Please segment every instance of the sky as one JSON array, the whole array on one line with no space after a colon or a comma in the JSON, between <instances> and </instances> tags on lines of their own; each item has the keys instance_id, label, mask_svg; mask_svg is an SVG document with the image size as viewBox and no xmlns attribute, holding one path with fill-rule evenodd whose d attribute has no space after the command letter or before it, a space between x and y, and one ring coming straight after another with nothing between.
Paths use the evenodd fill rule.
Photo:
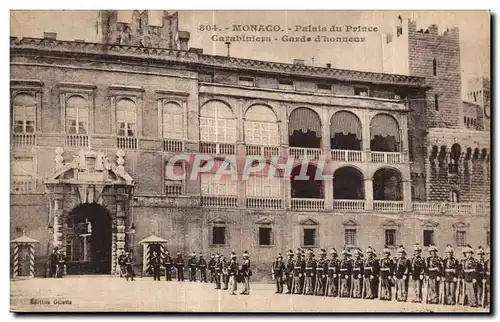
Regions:
<instances>
[{"instance_id":1,"label":"sky","mask_svg":"<svg viewBox=\"0 0 500 322\"><path fill-rule=\"evenodd\" d=\"M191 36L189 47L203 48L205 54L227 55L227 48L224 42L215 42L211 40L212 32L199 31L199 25L216 25L223 30L215 33L222 36L237 35L241 33L225 31L224 27L230 27L234 24L277 24L286 29L298 25L342 26L345 30L345 25L378 27L379 32L361 33L367 40L363 43L287 43L279 42L231 43L231 56L245 58L290 63L295 59L303 59L307 65L324 66L329 63L335 68L382 72L381 52L383 33L393 32L399 14L404 19L411 19L417 22L417 29L426 29L431 24L438 24L440 33L447 28L458 27L460 32L460 42L462 73L462 93L466 93L467 79L482 76L490 77L490 17L488 11L179 11L179 30L189 31ZM91 42L97 42L96 25L98 11L11 11L11 36L22 37L43 37L43 31L57 32L58 39L67 40L81 39ZM161 11L150 11L150 24L158 26L161 22ZM119 20L126 22L131 20L131 11L120 11ZM289 35L316 35L319 33L296 33L292 30ZM326 33L330 36L339 35L334 33Z\"/></svg>"}]
</instances>

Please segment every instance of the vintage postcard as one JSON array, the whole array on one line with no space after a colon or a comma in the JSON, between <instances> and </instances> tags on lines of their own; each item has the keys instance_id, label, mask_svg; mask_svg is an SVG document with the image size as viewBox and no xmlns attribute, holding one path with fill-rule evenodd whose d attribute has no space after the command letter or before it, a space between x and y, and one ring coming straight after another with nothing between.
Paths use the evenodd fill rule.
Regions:
<instances>
[{"instance_id":1,"label":"vintage postcard","mask_svg":"<svg viewBox=\"0 0 500 322\"><path fill-rule=\"evenodd\" d=\"M10 308L15 312L490 312L491 160L490 11L206 11L98 10L94 11L11 11L10 66L11 175L10 250Z\"/></svg>"}]
</instances>

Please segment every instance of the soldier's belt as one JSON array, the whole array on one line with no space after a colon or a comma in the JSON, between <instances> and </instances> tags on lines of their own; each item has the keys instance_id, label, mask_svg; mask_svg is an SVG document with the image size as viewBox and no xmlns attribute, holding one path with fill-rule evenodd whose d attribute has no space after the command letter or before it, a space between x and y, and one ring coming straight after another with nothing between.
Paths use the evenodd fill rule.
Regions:
<instances>
[{"instance_id":1,"label":"soldier's belt","mask_svg":"<svg viewBox=\"0 0 500 322\"><path fill-rule=\"evenodd\" d=\"M310 267L306 267L305 269L308 270L312 270L314 268Z\"/></svg>"},{"instance_id":2,"label":"soldier's belt","mask_svg":"<svg viewBox=\"0 0 500 322\"><path fill-rule=\"evenodd\" d=\"M360 271L360 268L353 268L354 271Z\"/></svg>"},{"instance_id":3,"label":"soldier's belt","mask_svg":"<svg viewBox=\"0 0 500 322\"><path fill-rule=\"evenodd\" d=\"M341 272L346 271L349 269L340 269L340 271L343 271Z\"/></svg>"},{"instance_id":4,"label":"soldier's belt","mask_svg":"<svg viewBox=\"0 0 500 322\"><path fill-rule=\"evenodd\" d=\"M374 268L370 267L364 267L365 270L371 270Z\"/></svg>"},{"instance_id":5,"label":"soldier's belt","mask_svg":"<svg viewBox=\"0 0 500 322\"><path fill-rule=\"evenodd\" d=\"M445 272L455 272L455 269L445 269Z\"/></svg>"},{"instance_id":6,"label":"soldier's belt","mask_svg":"<svg viewBox=\"0 0 500 322\"><path fill-rule=\"evenodd\" d=\"M389 271L389 268L380 268L381 271Z\"/></svg>"},{"instance_id":7,"label":"soldier's belt","mask_svg":"<svg viewBox=\"0 0 500 322\"><path fill-rule=\"evenodd\" d=\"M299 266L295 266L294 269L301 269L301 267Z\"/></svg>"},{"instance_id":8,"label":"soldier's belt","mask_svg":"<svg viewBox=\"0 0 500 322\"><path fill-rule=\"evenodd\" d=\"M466 269L463 271L467 273L471 272L475 272L475 269Z\"/></svg>"},{"instance_id":9,"label":"soldier's belt","mask_svg":"<svg viewBox=\"0 0 500 322\"><path fill-rule=\"evenodd\" d=\"M335 270L335 267L330 267L327 269L331 270Z\"/></svg>"},{"instance_id":10,"label":"soldier's belt","mask_svg":"<svg viewBox=\"0 0 500 322\"><path fill-rule=\"evenodd\" d=\"M429 271L436 271L439 269L436 267L431 267L433 268L429 268Z\"/></svg>"},{"instance_id":11,"label":"soldier's belt","mask_svg":"<svg viewBox=\"0 0 500 322\"><path fill-rule=\"evenodd\" d=\"M322 268L317 268L318 272L319 271L325 270Z\"/></svg>"}]
</instances>

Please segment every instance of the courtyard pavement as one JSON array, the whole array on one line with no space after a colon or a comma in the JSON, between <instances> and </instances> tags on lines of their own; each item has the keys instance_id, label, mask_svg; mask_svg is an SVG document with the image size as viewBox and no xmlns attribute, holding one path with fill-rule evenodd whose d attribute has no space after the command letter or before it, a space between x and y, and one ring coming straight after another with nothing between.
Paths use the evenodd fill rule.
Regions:
<instances>
[{"instance_id":1,"label":"courtyard pavement","mask_svg":"<svg viewBox=\"0 0 500 322\"><path fill-rule=\"evenodd\" d=\"M138 278L133 282L113 276L68 276L61 279L40 278L11 281L11 312L18 312L292 312L420 312L487 312L487 309L458 306L428 305L409 303L390 302L375 300L344 299L297 295L275 294L274 284L251 284L251 295L230 295L228 291L215 290L213 284L195 282L159 281L155 281L151 278Z\"/></svg>"}]
</instances>

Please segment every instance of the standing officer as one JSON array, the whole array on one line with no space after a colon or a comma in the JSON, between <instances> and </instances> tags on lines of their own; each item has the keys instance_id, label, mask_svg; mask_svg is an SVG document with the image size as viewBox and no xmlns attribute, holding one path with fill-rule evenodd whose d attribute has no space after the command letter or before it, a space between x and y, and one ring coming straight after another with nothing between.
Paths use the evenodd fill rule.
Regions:
<instances>
[{"instance_id":1,"label":"standing officer","mask_svg":"<svg viewBox=\"0 0 500 322\"><path fill-rule=\"evenodd\" d=\"M232 252L231 257L228 268L229 282L229 290L231 295L236 295L237 287L237 280L236 280L238 272L238 264L236 260L237 258L235 252Z\"/></svg>"},{"instance_id":2,"label":"standing officer","mask_svg":"<svg viewBox=\"0 0 500 322\"><path fill-rule=\"evenodd\" d=\"M409 278L411 271L411 264L410 260L406 256L406 252L405 248L401 245L398 250L398 258L396 261L396 265L394 274L396 289L396 294L395 296L397 301L403 302L407 302L408 294Z\"/></svg>"},{"instance_id":3,"label":"standing officer","mask_svg":"<svg viewBox=\"0 0 500 322\"><path fill-rule=\"evenodd\" d=\"M330 250L330 254L331 258L328 262L327 287L326 285L327 292L327 296L333 297L337 297L339 294L339 287L338 289L339 281L339 276L338 278L339 270L339 266L340 262L338 259L338 255L336 250L337 249L333 248Z\"/></svg>"},{"instance_id":4,"label":"standing officer","mask_svg":"<svg viewBox=\"0 0 500 322\"><path fill-rule=\"evenodd\" d=\"M314 290L313 279L315 279L316 266L316 262L314 258L314 254L311 248L308 251L308 257L305 263L305 280L303 294L306 295L312 295L314 294Z\"/></svg>"},{"instance_id":5,"label":"standing officer","mask_svg":"<svg viewBox=\"0 0 500 322\"><path fill-rule=\"evenodd\" d=\"M243 261L241 271L243 279L243 284L244 289L243 290L240 294L247 295L249 295L250 288L250 284L249 282L252 275L252 273L250 265L249 255L247 251L246 250L243 254Z\"/></svg>"},{"instance_id":6,"label":"standing officer","mask_svg":"<svg viewBox=\"0 0 500 322\"><path fill-rule=\"evenodd\" d=\"M162 261L160 257L156 251L153 251L153 254L150 260L150 266L154 277L154 281L158 280L159 281L160 281L160 277L161 271Z\"/></svg>"},{"instance_id":7,"label":"standing officer","mask_svg":"<svg viewBox=\"0 0 500 322\"><path fill-rule=\"evenodd\" d=\"M301 280L305 270L305 262L302 260L300 248L296 253L297 258L294 265L293 276L293 294L302 294L302 285Z\"/></svg>"},{"instance_id":8,"label":"standing officer","mask_svg":"<svg viewBox=\"0 0 500 322\"><path fill-rule=\"evenodd\" d=\"M230 275L229 274L229 263L223 254L220 256L221 264L221 281L222 289L224 290L228 290L229 284Z\"/></svg>"},{"instance_id":9,"label":"standing officer","mask_svg":"<svg viewBox=\"0 0 500 322\"><path fill-rule=\"evenodd\" d=\"M350 277L352 273L352 262L350 258L351 254L350 253L347 249L344 249L342 253L343 257L343 258L340 262L339 266L340 280L340 297L350 297Z\"/></svg>"},{"instance_id":10,"label":"standing officer","mask_svg":"<svg viewBox=\"0 0 500 322\"><path fill-rule=\"evenodd\" d=\"M384 257L380 261L379 267L380 267L380 297L379 295L380 300L386 300L390 301L392 298L392 278L394 271L394 263L390 256L391 254L389 248L384 248L383 253Z\"/></svg>"},{"instance_id":11,"label":"standing officer","mask_svg":"<svg viewBox=\"0 0 500 322\"><path fill-rule=\"evenodd\" d=\"M428 250L430 255L427 259L427 289L426 293L427 303L435 304L439 304L439 283L440 283L442 267L441 260L437 255L437 249L434 245L430 245Z\"/></svg>"},{"instance_id":12,"label":"standing officer","mask_svg":"<svg viewBox=\"0 0 500 322\"><path fill-rule=\"evenodd\" d=\"M352 268L351 285L352 286L351 293L352 298L362 298L363 269L364 265L363 261L361 257L362 255L360 249L355 249L353 253L354 257L352 264Z\"/></svg>"},{"instance_id":13,"label":"standing officer","mask_svg":"<svg viewBox=\"0 0 500 322\"><path fill-rule=\"evenodd\" d=\"M315 291L315 295L318 296L325 296L325 292L326 276L328 269L328 263L326 257L327 253L325 249L321 249L320 252L320 259L317 261L316 266L316 274Z\"/></svg>"},{"instance_id":14,"label":"standing officer","mask_svg":"<svg viewBox=\"0 0 500 322\"><path fill-rule=\"evenodd\" d=\"M216 255L212 254L210 259L208 263L208 268L210 275L210 281L211 283L215 283L215 274L214 270L215 264L215 256Z\"/></svg>"},{"instance_id":15,"label":"standing officer","mask_svg":"<svg viewBox=\"0 0 500 322\"><path fill-rule=\"evenodd\" d=\"M175 264L177 271L177 275L178 281L184 281L184 260L182 256L181 252L177 252L177 257L175 263Z\"/></svg>"},{"instance_id":16,"label":"standing officer","mask_svg":"<svg viewBox=\"0 0 500 322\"><path fill-rule=\"evenodd\" d=\"M200 272L200 282L203 282L208 283L207 276L207 263L202 254L200 252L199 257L198 265Z\"/></svg>"},{"instance_id":17,"label":"standing officer","mask_svg":"<svg viewBox=\"0 0 500 322\"><path fill-rule=\"evenodd\" d=\"M283 293L283 276L286 268L285 267L281 253L280 252L277 256L277 257L275 262L273 262L272 269L272 277L274 281L275 279L276 290L275 294L279 294Z\"/></svg>"},{"instance_id":18,"label":"standing officer","mask_svg":"<svg viewBox=\"0 0 500 322\"><path fill-rule=\"evenodd\" d=\"M188 261L189 277L189 281L192 282L196 282L196 274L197 266L196 255L194 251L193 251L191 255L191 257Z\"/></svg>"},{"instance_id":19,"label":"standing officer","mask_svg":"<svg viewBox=\"0 0 500 322\"><path fill-rule=\"evenodd\" d=\"M133 260L132 255L129 251L128 253L127 251L125 260L126 276L126 280L128 281L130 277L131 281L134 281L135 273L133 269Z\"/></svg>"},{"instance_id":20,"label":"standing officer","mask_svg":"<svg viewBox=\"0 0 500 322\"><path fill-rule=\"evenodd\" d=\"M366 250L367 258L365 259L363 271L364 275L363 282L363 292L364 290L363 298L368 299L375 299L378 293L377 292L379 267L377 259L376 260L374 251L370 245Z\"/></svg>"},{"instance_id":21,"label":"standing officer","mask_svg":"<svg viewBox=\"0 0 500 322\"><path fill-rule=\"evenodd\" d=\"M292 288L293 282L293 269L294 271L295 262L293 258L294 255L292 250L289 250L287 254L288 255L288 259L287 260L284 274L287 287L287 291L286 294L291 294L292 292L293 286Z\"/></svg>"},{"instance_id":22,"label":"standing officer","mask_svg":"<svg viewBox=\"0 0 500 322\"><path fill-rule=\"evenodd\" d=\"M478 262L477 266L477 270L478 280L479 281L477 291L478 297L478 301L482 307L487 307L488 305L489 278L489 260L485 259L485 253L482 247L478 246L476 253L479 257L477 261Z\"/></svg>"},{"instance_id":23,"label":"standing officer","mask_svg":"<svg viewBox=\"0 0 500 322\"><path fill-rule=\"evenodd\" d=\"M456 305L456 288L459 275L459 268L460 264L457 259L453 255L453 248L448 244L445 250L446 258L443 262L444 278L444 291L443 304L448 305Z\"/></svg>"},{"instance_id":24,"label":"standing officer","mask_svg":"<svg viewBox=\"0 0 500 322\"><path fill-rule=\"evenodd\" d=\"M464 248L463 253L465 253L467 257L463 264L462 275L464 280L465 286L465 290L463 304L468 305L472 307L477 307L478 305L476 292L476 288L478 280L478 276L477 271L478 262L474 259L473 255L473 251L472 246L468 245Z\"/></svg>"},{"instance_id":25,"label":"standing officer","mask_svg":"<svg viewBox=\"0 0 500 322\"><path fill-rule=\"evenodd\" d=\"M56 254L57 264L56 272L56 276L57 278L61 278L63 277L64 269L65 271L66 260L62 249L59 249Z\"/></svg>"},{"instance_id":26,"label":"standing officer","mask_svg":"<svg viewBox=\"0 0 500 322\"><path fill-rule=\"evenodd\" d=\"M57 257L59 248L58 246L54 246L53 250L49 257L49 276L52 277L56 277L57 265Z\"/></svg>"},{"instance_id":27,"label":"standing officer","mask_svg":"<svg viewBox=\"0 0 500 322\"><path fill-rule=\"evenodd\" d=\"M117 261L119 269L119 274L120 278L125 276L126 275L125 266L125 252L122 250L119 255L117 259Z\"/></svg>"},{"instance_id":28,"label":"standing officer","mask_svg":"<svg viewBox=\"0 0 500 322\"><path fill-rule=\"evenodd\" d=\"M166 251L165 254L164 264L165 268L166 277L166 281L172 281L172 272L173 261L168 251Z\"/></svg>"},{"instance_id":29,"label":"standing officer","mask_svg":"<svg viewBox=\"0 0 500 322\"><path fill-rule=\"evenodd\" d=\"M216 254L215 256L214 267L214 275L215 289L221 289L221 281L222 265L222 261L221 263L219 254Z\"/></svg>"},{"instance_id":30,"label":"standing officer","mask_svg":"<svg viewBox=\"0 0 500 322\"><path fill-rule=\"evenodd\" d=\"M424 279L426 271L426 260L421 256L422 250L421 246L417 243L414 247L414 254L411 263L411 273L412 287L414 291L414 297L411 302L418 303L422 303L422 292Z\"/></svg>"}]
</instances>

